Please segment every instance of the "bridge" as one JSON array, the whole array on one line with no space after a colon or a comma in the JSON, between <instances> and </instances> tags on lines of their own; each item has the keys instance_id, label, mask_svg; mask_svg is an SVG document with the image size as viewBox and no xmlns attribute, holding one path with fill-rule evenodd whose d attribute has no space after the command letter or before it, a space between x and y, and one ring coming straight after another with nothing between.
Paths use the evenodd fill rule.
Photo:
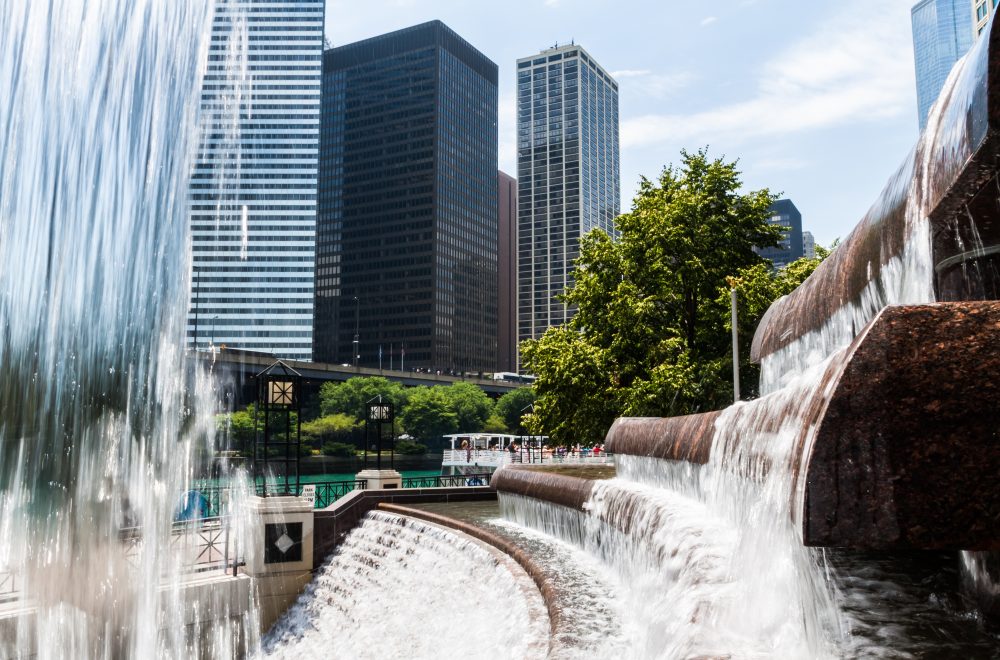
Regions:
<instances>
[{"instance_id":1,"label":"bridge","mask_svg":"<svg viewBox=\"0 0 1000 660\"><path fill-rule=\"evenodd\" d=\"M342 382L354 377L362 376L366 377L379 376L401 383L406 387L444 385L462 382L474 384L490 396L494 398L526 386L526 383L515 383L472 375L451 375L421 372L346 366L337 364L291 360L281 360L299 372L307 383L313 383L316 389L324 382ZM211 351L188 351L187 358L191 363L210 367L234 398L237 405L255 400L252 377L272 364L277 358L269 354L229 349Z\"/></svg>"}]
</instances>

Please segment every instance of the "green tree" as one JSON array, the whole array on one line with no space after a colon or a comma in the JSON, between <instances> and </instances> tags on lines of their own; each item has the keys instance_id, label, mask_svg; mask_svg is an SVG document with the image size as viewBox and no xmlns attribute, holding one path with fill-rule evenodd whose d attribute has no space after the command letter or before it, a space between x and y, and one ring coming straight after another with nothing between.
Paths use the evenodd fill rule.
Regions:
<instances>
[{"instance_id":1,"label":"green tree","mask_svg":"<svg viewBox=\"0 0 1000 660\"><path fill-rule=\"evenodd\" d=\"M326 416L339 413L347 414L357 419L365 419L365 403L380 395L394 404L397 414L405 404L408 394L402 384L380 377L354 377L340 383L327 382L322 385L319 393L321 415Z\"/></svg>"},{"instance_id":2,"label":"green tree","mask_svg":"<svg viewBox=\"0 0 1000 660\"><path fill-rule=\"evenodd\" d=\"M410 390L407 403L400 416L403 425L409 434L419 441L432 446L439 446L441 436L459 431L458 416L453 410L450 398L444 393L445 387L436 386L434 387L415 387Z\"/></svg>"},{"instance_id":3,"label":"green tree","mask_svg":"<svg viewBox=\"0 0 1000 660\"><path fill-rule=\"evenodd\" d=\"M486 421L483 425L481 430L486 433L496 433L503 434L508 433L510 429L506 425L501 417L494 412Z\"/></svg>"},{"instance_id":4,"label":"green tree","mask_svg":"<svg viewBox=\"0 0 1000 660\"><path fill-rule=\"evenodd\" d=\"M494 405L484 391L477 386L470 383L456 382L449 386L440 388L449 402L450 408L456 415L459 432L473 432L480 431L493 411Z\"/></svg>"},{"instance_id":5,"label":"green tree","mask_svg":"<svg viewBox=\"0 0 1000 660\"><path fill-rule=\"evenodd\" d=\"M512 432L516 432L522 424L521 419L523 415L531 411L525 410L535 402L535 390L530 387L523 387L508 392L500 397L495 404L496 414L502 419L505 426Z\"/></svg>"},{"instance_id":6,"label":"green tree","mask_svg":"<svg viewBox=\"0 0 1000 660\"><path fill-rule=\"evenodd\" d=\"M617 241L598 229L583 237L571 284L561 298L577 312L565 326L550 329L541 339L522 343L523 363L537 376L535 412L528 419L531 431L549 433L557 443L600 440L615 417L622 415L677 415L717 408L728 402L728 380L724 375L729 343L725 318L716 305L727 278L766 262L754 252L754 246L776 246L781 230L768 224L773 197L767 189L743 193L737 163L708 158L707 149L692 153L682 150L680 167L666 167L656 182L643 179L630 212L616 218Z\"/></svg>"},{"instance_id":7,"label":"green tree","mask_svg":"<svg viewBox=\"0 0 1000 660\"><path fill-rule=\"evenodd\" d=\"M216 425L219 438L219 446L238 451L245 456L252 454L252 445L255 437L254 416L254 405L252 404L245 409L224 414L216 415Z\"/></svg>"},{"instance_id":8,"label":"green tree","mask_svg":"<svg viewBox=\"0 0 1000 660\"><path fill-rule=\"evenodd\" d=\"M328 443L342 443L355 445L355 434L360 425L355 418L346 414L338 413L329 415L302 424L301 429L302 442L316 448L322 447Z\"/></svg>"},{"instance_id":9,"label":"green tree","mask_svg":"<svg viewBox=\"0 0 1000 660\"><path fill-rule=\"evenodd\" d=\"M741 398L749 398L759 395L759 366L750 362L750 350L754 334L765 313L774 301L794 291L822 262L831 251L817 245L815 258L801 258L776 271L768 264L758 264L742 270L735 276L727 280L727 288L720 291L715 303L716 314L724 318L727 332L731 332L731 316L729 312L731 305L729 289L735 289L737 293L738 328L740 363ZM731 352L726 357L723 369L731 374L732 365Z\"/></svg>"},{"instance_id":10,"label":"green tree","mask_svg":"<svg viewBox=\"0 0 1000 660\"><path fill-rule=\"evenodd\" d=\"M219 445L238 451L245 456L250 456L253 452L253 445L256 435L256 428L263 429L263 419L255 419L257 415L255 404L250 404L244 409L216 416L216 424L220 439ZM284 431L287 422L284 412L271 412L271 426L273 433L277 434ZM293 412L290 418L292 432L296 429L298 415Z\"/></svg>"}]
</instances>

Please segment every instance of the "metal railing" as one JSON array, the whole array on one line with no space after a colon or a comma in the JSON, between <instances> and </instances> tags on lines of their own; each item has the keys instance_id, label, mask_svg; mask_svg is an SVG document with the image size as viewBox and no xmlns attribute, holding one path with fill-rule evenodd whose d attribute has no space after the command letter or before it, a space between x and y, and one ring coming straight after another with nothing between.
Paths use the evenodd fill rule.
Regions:
<instances>
[{"instance_id":1,"label":"metal railing","mask_svg":"<svg viewBox=\"0 0 1000 660\"><path fill-rule=\"evenodd\" d=\"M367 484L367 480L353 480L348 481L318 482L306 485L315 486L315 499L314 504L315 508L325 508L329 506L337 500L355 490L362 490L366 488Z\"/></svg>"},{"instance_id":2,"label":"metal railing","mask_svg":"<svg viewBox=\"0 0 1000 660\"><path fill-rule=\"evenodd\" d=\"M181 556L180 565L183 571L194 573L222 569L227 570L231 569L235 577L238 567L244 564L234 537L230 532L231 525L228 517L211 517L196 520L175 522L172 526L169 545L171 552ZM133 565L137 567L144 540L142 527L122 528L118 537L125 547L125 556Z\"/></svg>"},{"instance_id":3,"label":"metal railing","mask_svg":"<svg viewBox=\"0 0 1000 660\"><path fill-rule=\"evenodd\" d=\"M469 486L489 486L491 473L483 473L460 475L436 475L417 477L407 477L402 479L402 488L464 487ZM366 489L367 480L347 480L345 481L327 481L302 483L297 494L301 497L303 489L310 486L314 488L314 508L326 508L352 491ZM228 497L227 492L231 489L221 486L207 486L194 489L206 500L203 515L207 517L198 520L210 520L224 515L225 503ZM263 491L258 487L258 493Z\"/></svg>"},{"instance_id":4,"label":"metal railing","mask_svg":"<svg viewBox=\"0 0 1000 660\"><path fill-rule=\"evenodd\" d=\"M2 569L0 572L0 603L2 603L17 599L19 591L17 587L18 575L13 570Z\"/></svg>"},{"instance_id":5,"label":"metal railing","mask_svg":"<svg viewBox=\"0 0 1000 660\"><path fill-rule=\"evenodd\" d=\"M488 486L490 482L491 473L483 473L479 474L445 475L435 475L419 477L410 477L402 479L402 488L462 487L471 486Z\"/></svg>"},{"instance_id":6,"label":"metal railing","mask_svg":"<svg viewBox=\"0 0 1000 660\"><path fill-rule=\"evenodd\" d=\"M443 454L443 463L450 465L471 465L478 464L482 465L499 466L510 464L580 464L589 465L614 463L613 454L604 452L594 453L590 450L558 452L559 451L522 448L514 452L499 449L489 450L478 449L474 450L463 449L445 450Z\"/></svg>"}]
</instances>

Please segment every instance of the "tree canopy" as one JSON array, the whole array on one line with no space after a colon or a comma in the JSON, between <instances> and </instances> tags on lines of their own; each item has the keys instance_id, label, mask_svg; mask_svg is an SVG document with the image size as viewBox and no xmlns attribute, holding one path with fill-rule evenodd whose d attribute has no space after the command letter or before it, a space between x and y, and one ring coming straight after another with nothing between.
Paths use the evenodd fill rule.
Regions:
<instances>
[{"instance_id":1,"label":"tree canopy","mask_svg":"<svg viewBox=\"0 0 1000 660\"><path fill-rule=\"evenodd\" d=\"M772 266L754 251L755 247L777 246L782 230L769 224L770 207L776 197L767 190L744 192L736 162L708 158L707 149L692 153L682 150L680 166L665 168L657 181L643 180L630 212L616 218L617 240L598 229L583 236L571 283L561 298L577 311L565 326L550 328L541 338L521 343L525 367L537 376L534 388L538 398L528 422L533 432L547 433L557 442L592 442L602 440L613 418L623 415L673 416L718 408L731 402L729 313L718 304L724 292L728 295L727 278L770 272Z\"/></svg>"},{"instance_id":2,"label":"tree canopy","mask_svg":"<svg viewBox=\"0 0 1000 660\"><path fill-rule=\"evenodd\" d=\"M401 420L408 433L419 441L427 443L436 440L444 435L459 432L459 415L451 409L452 401L444 391L446 387L415 387L408 397L407 405L402 411Z\"/></svg>"},{"instance_id":3,"label":"tree canopy","mask_svg":"<svg viewBox=\"0 0 1000 660\"><path fill-rule=\"evenodd\" d=\"M501 396L495 404L495 412L503 422L504 426L512 433L517 433L521 424L522 416L530 411L524 410L535 402L535 394L532 387L522 387L509 392Z\"/></svg>"},{"instance_id":4,"label":"tree canopy","mask_svg":"<svg viewBox=\"0 0 1000 660\"><path fill-rule=\"evenodd\" d=\"M405 404L407 396L406 390L402 384L377 376L373 377L354 377L340 383L329 382L322 384L319 395L321 416L326 416L341 413L360 420L365 419L365 404L380 394L393 403L397 414Z\"/></svg>"},{"instance_id":5,"label":"tree canopy","mask_svg":"<svg viewBox=\"0 0 1000 660\"><path fill-rule=\"evenodd\" d=\"M447 398L451 411L455 413L459 432L472 432L481 430L493 411L494 405L482 389L472 383L456 382L449 386L440 387Z\"/></svg>"}]
</instances>

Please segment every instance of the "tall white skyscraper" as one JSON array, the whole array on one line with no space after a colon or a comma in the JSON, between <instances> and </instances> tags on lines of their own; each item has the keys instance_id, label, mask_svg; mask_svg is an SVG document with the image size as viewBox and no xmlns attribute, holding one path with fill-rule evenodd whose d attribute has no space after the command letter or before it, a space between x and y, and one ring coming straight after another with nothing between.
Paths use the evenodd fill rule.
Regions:
<instances>
[{"instance_id":1,"label":"tall white skyscraper","mask_svg":"<svg viewBox=\"0 0 1000 660\"><path fill-rule=\"evenodd\" d=\"M189 193L193 260L191 307L187 325L188 346L206 347L209 343L276 354L284 358L311 359L314 275L317 169L323 40L324 0L218 0L202 97L203 135Z\"/></svg>"},{"instance_id":2,"label":"tall white skyscraper","mask_svg":"<svg viewBox=\"0 0 1000 660\"><path fill-rule=\"evenodd\" d=\"M583 49L575 44L548 49L537 55L518 60L518 341L541 336L548 327L566 322L573 312L554 297L564 291L571 278L572 265L579 254L579 237L597 227L614 234L613 220L620 212L619 135L618 83Z\"/></svg>"}]
</instances>

